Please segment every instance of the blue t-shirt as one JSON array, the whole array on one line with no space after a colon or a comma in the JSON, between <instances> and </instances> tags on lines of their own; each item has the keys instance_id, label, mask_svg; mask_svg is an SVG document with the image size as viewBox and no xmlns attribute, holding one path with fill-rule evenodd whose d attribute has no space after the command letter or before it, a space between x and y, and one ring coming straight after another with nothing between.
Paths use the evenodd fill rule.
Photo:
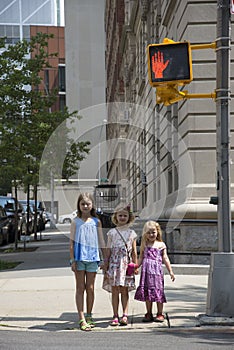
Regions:
<instances>
[{"instance_id":1,"label":"blue t-shirt","mask_svg":"<svg viewBox=\"0 0 234 350\"><path fill-rule=\"evenodd\" d=\"M77 261L85 261L89 262L100 261L99 249L98 238L98 233L97 229L98 223L98 219L94 217L89 220L85 222L80 218L76 217L74 220L76 225L75 239L74 246L74 259Z\"/></svg>"}]
</instances>

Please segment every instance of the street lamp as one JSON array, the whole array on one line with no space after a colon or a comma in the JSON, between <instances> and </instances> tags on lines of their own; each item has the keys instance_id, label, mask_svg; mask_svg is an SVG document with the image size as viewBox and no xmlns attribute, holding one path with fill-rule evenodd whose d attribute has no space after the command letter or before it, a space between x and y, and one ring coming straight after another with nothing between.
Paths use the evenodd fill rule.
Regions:
<instances>
[{"instance_id":1,"label":"street lamp","mask_svg":"<svg viewBox=\"0 0 234 350\"><path fill-rule=\"evenodd\" d=\"M107 124L107 120L105 119L103 119L102 124L100 129L100 133L98 143L98 183L100 186L101 180L101 137L103 126Z\"/></svg>"},{"instance_id":2,"label":"street lamp","mask_svg":"<svg viewBox=\"0 0 234 350\"><path fill-rule=\"evenodd\" d=\"M54 203L54 176L52 168L50 170L50 184L51 198L50 213L51 211L50 225L50 229L55 229L56 227L54 219L54 210L55 212ZM49 96L49 91L47 86L44 80L42 80L47 97ZM52 110L50 106L48 110L51 115L52 111Z\"/></svg>"}]
</instances>

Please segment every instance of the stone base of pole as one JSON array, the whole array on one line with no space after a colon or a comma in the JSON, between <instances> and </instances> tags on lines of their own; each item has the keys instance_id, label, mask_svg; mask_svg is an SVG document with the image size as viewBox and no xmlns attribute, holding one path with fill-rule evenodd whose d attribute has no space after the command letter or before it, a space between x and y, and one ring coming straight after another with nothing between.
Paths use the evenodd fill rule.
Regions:
<instances>
[{"instance_id":1,"label":"stone base of pole","mask_svg":"<svg viewBox=\"0 0 234 350\"><path fill-rule=\"evenodd\" d=\"M207 316L220 316L233 317L234 315L234 253L224 253L213 253L211 256L211 261L209 273L208 286L207 298L206 313Z\"/></svg>"}]
</instances>

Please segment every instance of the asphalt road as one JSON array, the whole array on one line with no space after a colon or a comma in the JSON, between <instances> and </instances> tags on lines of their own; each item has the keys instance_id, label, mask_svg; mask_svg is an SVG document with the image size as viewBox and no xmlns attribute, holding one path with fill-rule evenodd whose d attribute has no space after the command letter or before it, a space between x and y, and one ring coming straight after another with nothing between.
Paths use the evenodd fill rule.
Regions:
<instances>
[{"instance_id":1,"label":"asphalt road","mask_svg":"<svg viewBox=\"0 0 234 350\"><path fill-rule=\"evenodd\" d=\"M215 329L203 329L198 328L197 330L165 330L149 331L145 332L119 331L109 333L107 332L93 332L87 333L78 331L56 332L47 332L9 331L0 331L0 338L1 350L31 350L36 349L48 350L52 349L61 350L75 350L79 349L90 350L124 349L135 350L171 349L176 350L223 350L234 349L234 342L233 331L219 328Z\"/></svg>"}]
</instances>

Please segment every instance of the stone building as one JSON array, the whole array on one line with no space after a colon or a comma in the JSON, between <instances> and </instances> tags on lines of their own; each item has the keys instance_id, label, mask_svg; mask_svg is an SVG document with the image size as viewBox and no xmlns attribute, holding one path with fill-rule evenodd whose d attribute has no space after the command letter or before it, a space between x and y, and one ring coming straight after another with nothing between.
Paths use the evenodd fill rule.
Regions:
<instances>
[{"instance_id":1,"label":"stone building","mask_svg":"<svg viewBox=\"0 0 234 350\"><path fill-rule=\"evenodd\" d=\"M216 105L214 100L206 98L187 99L167 106L156 104L155 90L148 83L146 49L149 44L162 43L165 37L177 41L188 41L192 44L212 43L216 41L217 9L217 1L137 0L107 0L105 15L106 41L106 64L108 125L107 136L109 146L108 177L112 182L122 184L122 197L133 203L133 210L139 214L140 220L155 219L162 222L165 237L170 249L177 251L201 251L208 252L217 250L217 207L209 203L210 197L216 195ZM186 88L191 93L212 93L216 87L216 53L214 49L192 50L193 73L194 79ZM188 258L180 255L179 261L208 261L202 255ZM231 102L231 126L232 124L233 102ZM233 175L233 166L230 173Z\"/></svg>"}]
</instances>

